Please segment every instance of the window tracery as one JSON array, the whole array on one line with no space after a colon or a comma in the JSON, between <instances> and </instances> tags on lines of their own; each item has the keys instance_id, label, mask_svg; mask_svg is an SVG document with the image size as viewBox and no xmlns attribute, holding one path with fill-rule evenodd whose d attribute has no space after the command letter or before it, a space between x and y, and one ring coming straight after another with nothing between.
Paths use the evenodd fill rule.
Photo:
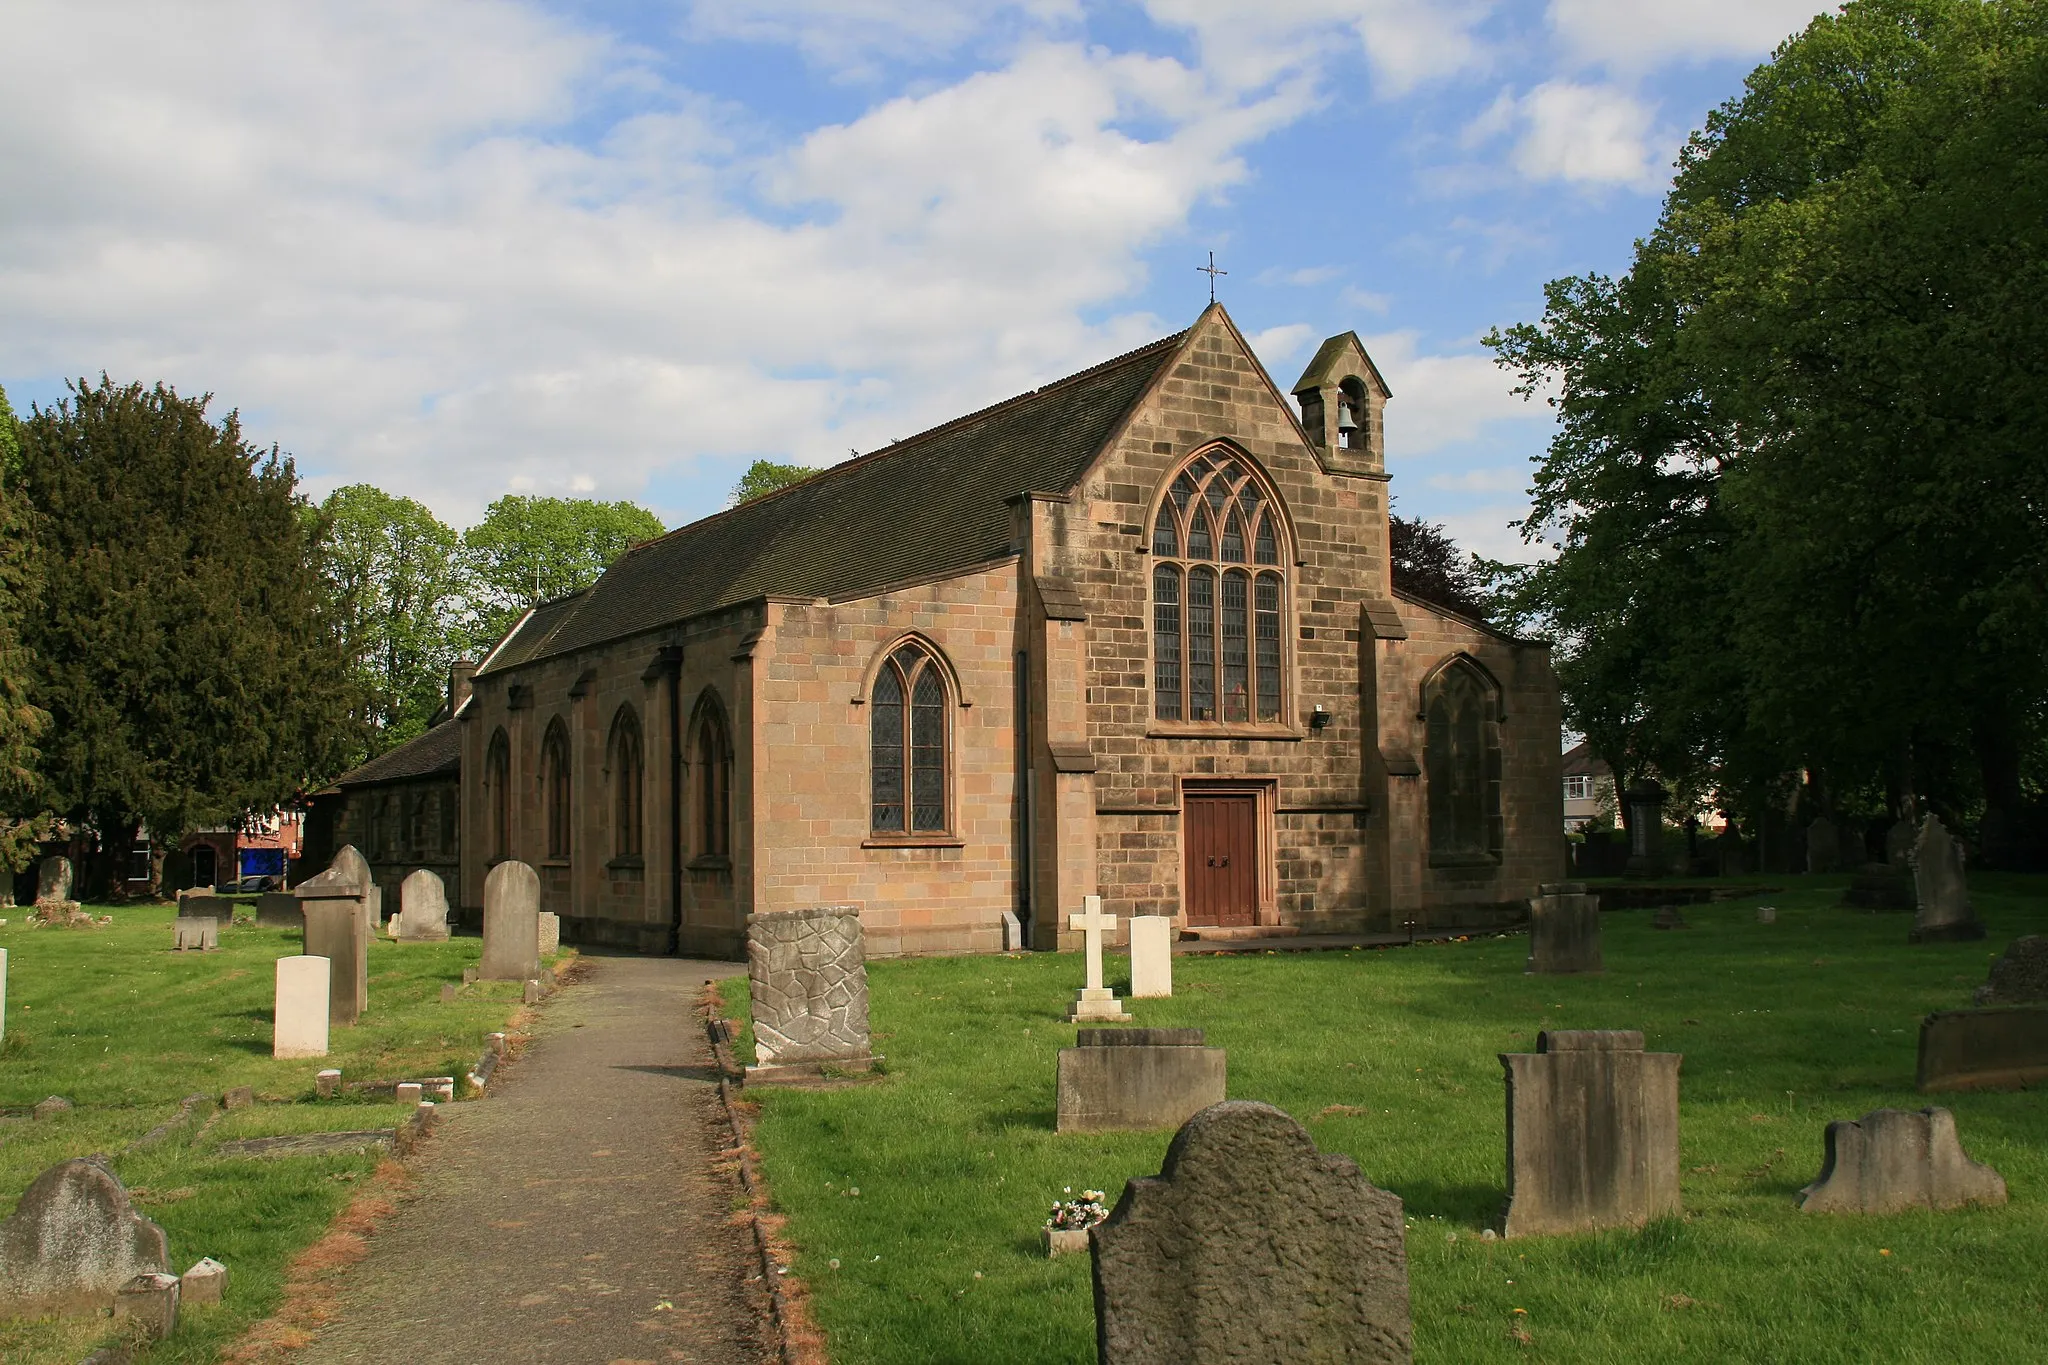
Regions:
<instances>
[{"instance_id":1,"label":"window tracery","mask_svg":"<svg viewBox=\"0 0 2048 1365\"><path fill-rule=\"evenodd\" d=\"M940 662L914 641L894 649L878 671L870 691L872 831L881 835L909 835L946 832L949 828L947 790L949 749L947 680Z\"/></svg>"},{"instance_id":2,"label":"window tracery","mask_svg":"<svg viewBox=\"0 0 2048 1365\"><path fill-rule=\"evenodd\" d=\"M1162 721L1278 724L1284 721L1282 608L1285 600L1284 530L1274 498L1244 459L1214 451L1195 456L1175 476L1155 515L1152 534L1153 664L1154 718Z\"/></svg>"}]
</instances>

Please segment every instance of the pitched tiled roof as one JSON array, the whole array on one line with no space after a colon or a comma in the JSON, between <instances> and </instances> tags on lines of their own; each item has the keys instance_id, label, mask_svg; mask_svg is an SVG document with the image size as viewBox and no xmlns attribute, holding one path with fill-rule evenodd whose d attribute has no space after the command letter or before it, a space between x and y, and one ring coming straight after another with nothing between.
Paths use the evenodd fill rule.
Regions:
<instances>
[{"instance_id":1,"label":"pitched tiled roof","mask_svg":"<svg viewBox=\"0 0 2048 1365\"><path fill-rule=\"evenodd\" d=\"M343 788L456 773L460 771L461 737L459 724L451 720L441 722L414 738L342 775L332 785Z\"/></svg>"},{"instance_id":2,"label":"pitched tiled roof","mask_svg":"<svg viewBox=\"0 0 2048 1365\"><path fill-rule=\"evenodd\" d=\"M488 674L539 657L557 655L765 595L841 598L984 563L1014 552L1010 499L1023 492L1063 492L1076 482L1187 335L1181 332L1054 383L821 472L788 488L681 528L629 551L569 609L541 622L542 607L479 670Z\"/></svg>"},{"instance_id":3,"label":"pitched tiled roof","mask_svg":"<svg viewBox=\"0 0 2048 1365\"><path fill-rule=\"evenodd\" d=\"M591 589L581 590L535 605L486 656L478 672L494 672L525 662L539 652L551 632L570 616L576 606Z\"/></svg>"}]
</instances>

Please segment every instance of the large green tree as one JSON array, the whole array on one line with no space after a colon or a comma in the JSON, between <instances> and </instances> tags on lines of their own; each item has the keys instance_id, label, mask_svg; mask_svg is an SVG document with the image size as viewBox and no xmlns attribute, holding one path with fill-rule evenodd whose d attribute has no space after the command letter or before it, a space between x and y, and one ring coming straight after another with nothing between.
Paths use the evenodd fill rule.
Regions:
<instances>
[{"instance_id":1,"label":"large green tree","mask_svg":"<svg viewBox=\"0 0 2048 1365\"><path fill-rule=\"evenodd\" d=\"M1812 808L1871 814L1915 795L1964 818L1982 812L1986 851L2002 857L2038 789L2048 674L2048 316L2048 7L2040 0L1858 0L1789 41L1689 143L1661 217L1623 278L1556 281L1543 320L1492 338L1530 391L1551 391L1560 431L1538 475L1528 532L1560 547L1522 586L1521 603L1559 635L1570 713L1617 768L1706 775L1755 814L1774 807L1799 773Z\"/></svg>"},{"instance_id":2,"label":"large green tree","mask_svg":"<svg viewBox=\"0 0 2048 1365\"><path fill-rule=\"evenodd\" d=\"M49 820L40 799L37 740L47 727L49 715L32 701L31 659L20 635L26 618L38 606L43 583L42 562L20 486L20 450L17 421L4 390L0 388L0 868L10 872L24 869L37 853L39 839L49 833Z\"/></svg>"},{"instance_id":3,"label":"large green tree","mask_svg":"<svg viewBox=\"0 0 2048 1365\"><path fill-rule=\"evenodd\" d=\"M102 854L84 880L95 895L111 891L112 856L124 853L143 822L161 842L268 810L334 774L357 749L357 684L321 571L317 521L309 524L290 460L247 444L235 413L210 422L207 397L185 398L166 386L117 385L103 376L98 386L79 380L53 409L36 408L20 426L23 488L46 564L63 566L47 576L42 607L25 624L34 699L54 717L39 763L42 795L60 815L97 834Z\"/></svg>"},{"instance_id":4,"label":"large green tree","mask_svg":"<svg viewBox=\"0 0 2048 1365\"><path fill-rule=\"evenodd\" d=\"M486 649L531 605L577 591L592 584L612 562L634 544L663 535L665 527L653 513L629 501L601 502L593 500L507 495L490 504L483 519L462 533L462 561L474 646Z\"/></svg>"},{"instance_id":5,"label":"large green tree","mask_svg":"<svg viewBox=\"0 0 2048 1365\"><path fill-rule=\"evenodd\" d=\"M811 467L757 458L751 465L731 491L729 502L733 506L741 505L809 478L821 471Z\"/></svg>"},{"instance_id":6,"label":"large green tree","mask_svg":"<svg viewBox=\"0 0 2048 1365\"><path fill-rule=\"evenodd\" d=\"M445 697L444 674L463 643L455 624L460 600L459 536L421 503L360 483L335 490L320 505L328 547L323 563L339 607L341 627L359 673L370 746L378 751L420 734Z\"/></svg>"}]
</instances>

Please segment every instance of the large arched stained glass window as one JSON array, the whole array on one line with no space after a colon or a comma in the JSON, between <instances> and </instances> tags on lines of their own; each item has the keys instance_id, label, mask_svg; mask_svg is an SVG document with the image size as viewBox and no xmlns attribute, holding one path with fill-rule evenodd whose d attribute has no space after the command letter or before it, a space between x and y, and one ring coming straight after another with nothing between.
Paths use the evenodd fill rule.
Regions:
<instances>
[{"instance_id":1,"label":"large arched stained glass window","mask_svg":"<svg viewBox=\"0 0 2048 1365\"><path fill-rule=\"evenodd\" d=\"M1162 721L1279 724L1285 719L1283 608L1286 583L1281 547L1285 534L1272 495L1245 461L1221 452L1198 455L1175 475L1155 517L1152 541L1154 715Z\"/></svg>"},{"instance_id":2,"label":"large arched stained glass window","mask_svg":"<svg viewBox=\"0 0 2048 1365\"><path fill-rule=\"evenodd\" d=\"M1479 668L1460 657L1435 674L1424 687L1422 705L1425 728L1425 770L1428 787L1429 843L1431 862L1452 864L1497 861L1501 854L1504 834L1500 795L1501 762L1498 690Z\"/></svg>"},{"instance_id":3,"label":"large arched stained glass window","mask_svg":"<svg viewBox=\"0 0 2048 1365\"><path fill-rule=\"evenodd\" d=\"M909 835L947 832L948 686L940 663L917 644L905 644L891 653L878 672L870 693L872 830L876 833Z\"/></svg>"}]
</instances>

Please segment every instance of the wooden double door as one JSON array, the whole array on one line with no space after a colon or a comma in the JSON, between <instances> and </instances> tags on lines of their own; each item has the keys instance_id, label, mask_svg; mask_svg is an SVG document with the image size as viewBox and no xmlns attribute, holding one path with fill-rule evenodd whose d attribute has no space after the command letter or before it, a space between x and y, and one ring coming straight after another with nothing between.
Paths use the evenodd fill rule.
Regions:
<instances>
[{"instance_id":1,"label":"wooden double door","mask_svg":"<svg viewBox=\"0 0 2048 1365\"><path fill-rule=\"evenodd\" d=\"M1261 864L1259 799L1253 792L1185 792L1183 796L1184 906L1187 924L1224 927L1256 925L1260 900Z\"/></svg>"}]
</instances>

